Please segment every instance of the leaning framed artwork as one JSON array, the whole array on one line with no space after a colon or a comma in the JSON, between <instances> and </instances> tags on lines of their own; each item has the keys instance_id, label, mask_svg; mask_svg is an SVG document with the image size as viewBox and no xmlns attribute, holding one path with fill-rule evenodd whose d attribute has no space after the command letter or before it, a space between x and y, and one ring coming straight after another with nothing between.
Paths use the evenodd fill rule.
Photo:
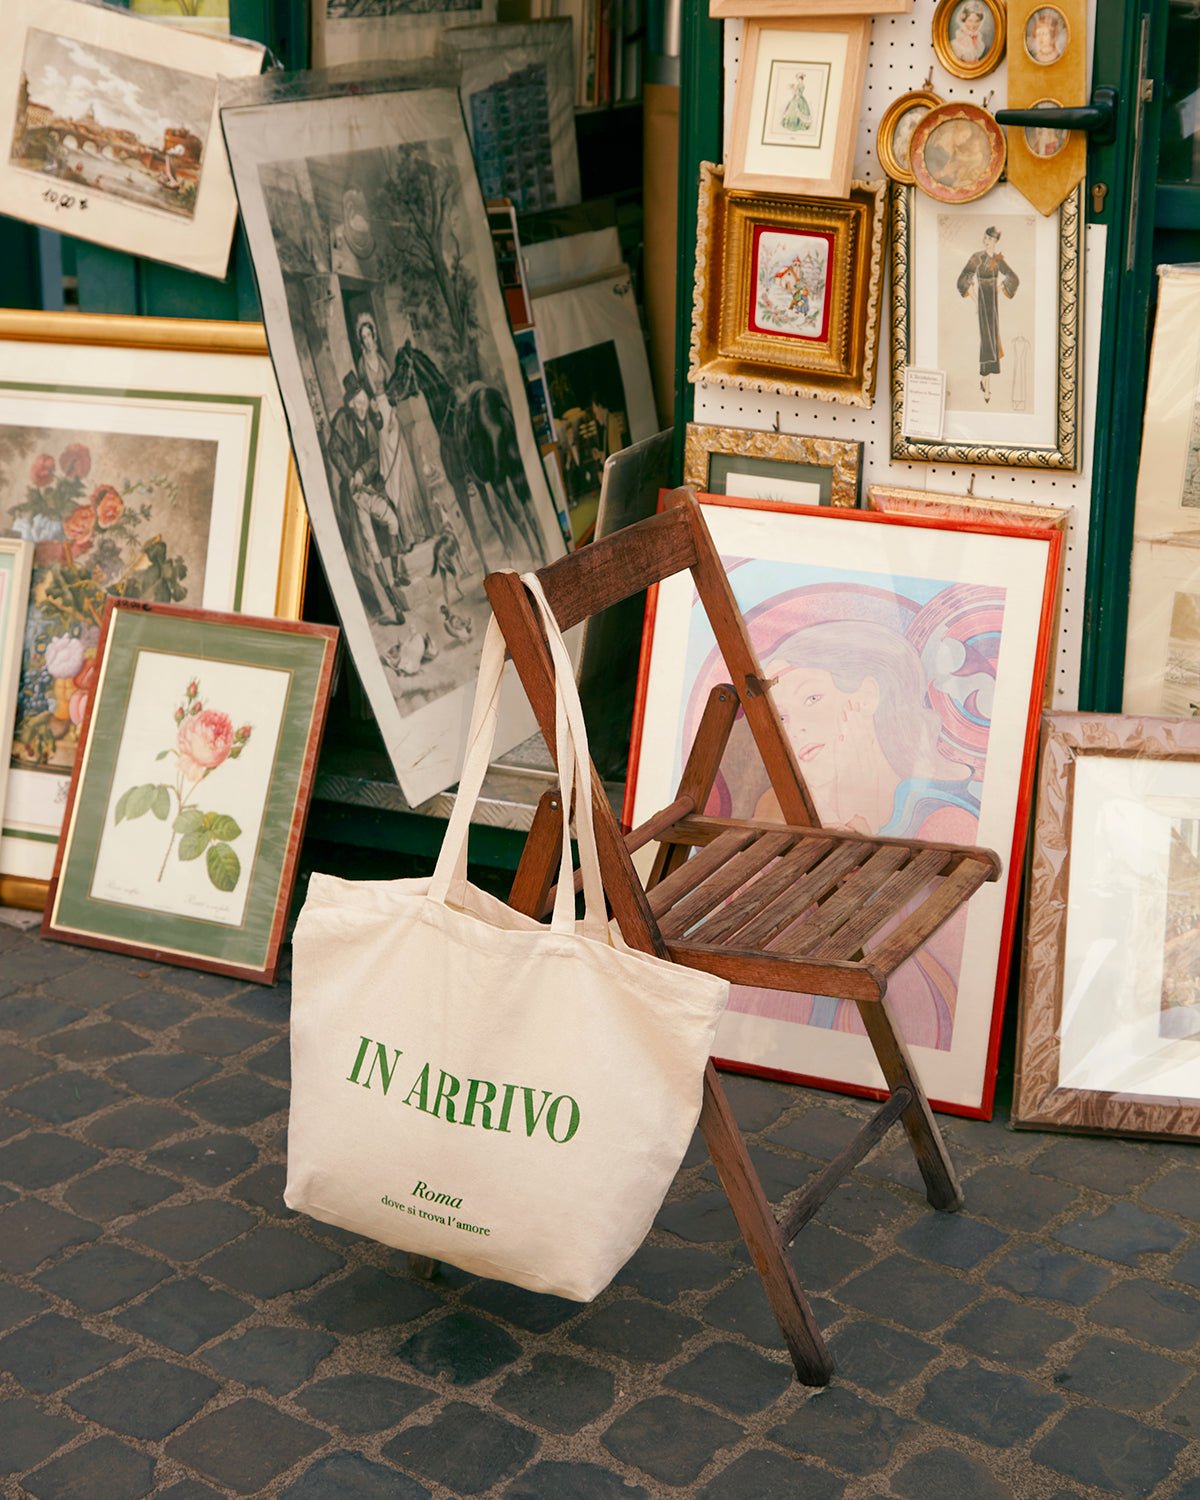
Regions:
<instances>
[{"instance_id":1,"label":"leaning framed artwork","mask_svg":"<svg viewBox=\"0 0 1200 1500\"><path fill-rule=\"evenodd\" d=\"M308 541L303 502L291 463L287 429L261 325L9 311L0 313L0 530L12 530L34 544L33 587L27 622L15 732L0 840L0 876L44 883L50 875L80 729L94 675L101 615L107 595L262 614L299 614Z\"/></svg>"},{"instance_id":2,"label":"leaning framed artwork","mask_svg":"<svg viewBox=\"0 0 1200 1500\"><path fill-rule=\"evenodd\" d=\"M789 198L781 195L726 192L722 167L701 163L689 380L866 406L871 405L876 375L882 290L886 183L854 183L849 198Z\"/></svg>"},{"instance_id":3,"label":"leaning framed artwork","mask_svg":"<svg viewBox=\"0 0 1200 1500\"><path fill-rule=\"evenodd\" d=\"M20 678L33 549L32 543L22 537L0 536L0 809L3 808L9 768L9 756L5 753L12 742Z\"/></svg>"},{"instance_id":4,"label":"leaning framed artwork","mask_svg":"<svg viewBox=\"0 0 1200 1500\"><path fill-rule=\"evenodd\" d=\"M1029 880L1012 1123L1016 1126L1121 1135L1194 1138L1200 1127L1200 995L1195 957L1200 911L1200 720L1085 713L1060 713L1044 718Z\"/></svg>"},{"instance_id":5,"label":"leaning framed artwork","mask_svg":"<svg viewBox=\"0 0 1200 1500\"><path fill-rule=\"evenodd\" d=\"M953 204L937 203L915 188L893 187L892 200L892 458L914 461L1073 470L1079 467L1082 351L1081 194L1077 188L1049 218L1035 212L1013 187L1001 183L979 202ZM944 436L937 442L907 437L903 431L904 371L909 366L946 372Z\"/></svg>"},{"instance_id":6,"label":"leaning framed artwork","mask_svg":"<svg viewBox=\"0 0 1200 1500\"><path fill-rule=\"evenodd\" d=\"M42 927L43 936L269 983L276 977L329 696L338 632L336 627L193 610L113 599L105 607L92 703L76 767Z\"/></svg>"},{"instance_id":7,"label":"leaning framed artwork","mask_svg":"<svg viewBox=\"0 0 1200 1500\"><path fill-rule=\"evenodd\" d=\"M888 996L931 1099L949 1112L986 1117L990 1112L1034 770L1038 714L1049 649L1062 534L827 508L764 506L727 497L701 496L704 513L820 817L832 827L985 846L1000 853L1004 873L891 979ZM633 826L671 799L709 690L724 679L725 668L686 574L659 587L648 608L624 821ZM715 1054L732 1068L853 1092L877 1091L881 1078L853 1007L816 997L736 988L718 1033ZM738 721L706 811L722 816L780 816L750 735Z\"/></svg>"},{"instance_id":8,"label":"leaning framed artwork","mask_svg":"<svg viewBox=\"0 0 1200 1500\"><path fill-rule=\"evenodd\" d=\"M444 28L496 22L498 0L311 0L312 67L319 68L391 58L416 59L434 54Z\"/></svg>"},{"instance_id":9,"label":"leaning framed artwork","mask_svg":"<svg viewBox=\"0 0 1200 1500\"><path fill-rule=\"evenodd\" d=\"M858 506L864 444L857 441L797 435L693 423L686 427L684 455L684 482L701 492L807 505L820 504L848 507Z\"/></svg>"}]
</instances>

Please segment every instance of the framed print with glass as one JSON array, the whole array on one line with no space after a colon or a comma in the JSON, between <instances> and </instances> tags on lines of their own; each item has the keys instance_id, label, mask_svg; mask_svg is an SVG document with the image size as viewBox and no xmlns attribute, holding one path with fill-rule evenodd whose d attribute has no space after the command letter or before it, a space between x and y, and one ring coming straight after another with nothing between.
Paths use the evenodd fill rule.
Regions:
<instances>
[{"instance_id":1,"label":"framed print with glass","mask_svg":"<svg viewBox=\"0 0 1200 1500\"><path fill-rule=\"evenodd\" d=\"M864 444L860 442L691 423L686 428L684 455L684 483L704 493L731 495L746 499L810 505L858 506Z\"/></svg>"},{"instance_id":2,"label":"framed print with glass","mask_svg":"<svg viewBox=\"0 0 1200 1500\"><path fill-rule=\"evenodd\" d=\"M334 627L109 599L105 607L93 697L72 782L42 928L43 936L268 983L274 981L286 925L328 702L338 630Z\"/></svg>"},{"instance_id":3,"label":"framed print with glass","mask_svg":"<svg viewBox=\"0 0 1200 1500\"><path fill-rule=\"evenodd\" d=\"M882 281L886 182L853 184L849 199L790 198L777 195L726 192L722 167L702 162L689 380L864 406L872 404L877 363Z\"/></svg>"},{"instance_id":4,"label":"framed print with glass","mask_svg":"<svg viewBox=\"0 0 1200 1500\"><path fill-rule=\"evenodd\" d=\"M869 18L824 16L744 22L725 171L726 186L730 189L846 197L850 186L855 138L865 76L871 24Z\"/></svg>"},{"instance_id":5,"label":"framed print with glass","mask_svg":"<svg viewBox=\"0 0 1200 1500\"><path fill-rule=\"evenodd\" d=\"M964 203L974 201L990 191L998 181L1005 165L1006 145L1004 133L991 114L976 105L951 101L935 106L917 123L910 142L909 161L916 186L926 195L944 203Z\"/></svg>"},{"instance_id":6,"label":"framed print with glass","mask_svg":"<svg viewBox=\"0 0 1200 1500\"><path fill-rule=\"evenodd\" d=\"M940 64L955 77L969 79L985 76L995 70L1006 54L1007 6L1000 0L941 0L934 15L932 39L935 53Z\"/></svg>"},{"instance_id":7,"label":"framed print with glass","mask_svg":"<svg viewBox=\"0 0 1200 1500\"><path fill-rule=\"evenodd\" d=\"M883 169L894 181L911 184L915 181L911 167L910 148L912 137L917 125L928 111L943 102L939 96L927 90L916 90L905 94L892 101L880 122L875 141L876 154Z\"/></svg>"},{"instance_id":8,"label":"framed print with glass","mask_svg":"<svg viewBox=\"0 0 1200 1500\"><path fill-rule=\"evenodd\" d=\"M0 841L0 876L44 883L50 876L82 720L94 677L101 616L107 595L264 615L298 615L303 591L307 527L282 408L261 325L56 313L0 311L0 526L27 538L34 546L33 583L27 618L16 723Z\"/></svg>"},{"instance_id":9,"label":"framed print with glass","mask_svg":"<svg viewBox=\"0 0 1200 1500\"><path fill-rule=\"evenodd\" d=\"M1200 266L1160 265L1133 523L1135 538L1169 540L1174 534L1200 531Z\"/></svg>"},{"instance_id":10,"label":"framed print with glass","mask_svg":"<svg viewBox=\"0 0 1200 1500\"><path fill-rule=\"evenodd\" d=\"M1160 540L1135 537L1131 563L1122 708L1125 714L1173 715L1192 718L1200 712L1200 533L1184 533Z\"/></svg>"},{"instance_id":11,"label":"framed print with glass","mask_svg":"<svg viewBox=\"0 0 1200 1500\"><path fill-rule=\"evenodd\" d=\"M888 998L935 1108L986 1117L990 1112L1034 767L1038 713L1047 664L1062 534L831 508L768 506L729 497L700 496L704 514L821 821L835 828L989 847L1003 859L1002 879L977 894L889 983ZM633 826L671 799L709 692L727 673L686 572L658 587L648 608L623 822ZM715 1055L732 1068L863 1094L879 1088L882 1079L852 1007L821 998L736 988L718 1033ZM734 726L706 812L718 816L780 816L744 719Z\"/></svg>"},{"instance_id":12,"label":"framed print with glass","mask_svg":"<svg viewBox=\"0 0 1200 1500\"><path fill-rule=\"evenodd\" d=\"M1050 218L1037 213L1011 185L1000 184L982 202L941 204L914 188L892 187L892 457L912 462L943 462L1072 470L1079 468L1082 342L1081 193L1077 188ZM909 366L946 373L945 421L940 442L911 438L903 433L904 369Z\"/></svg>"},{"instance_id":13,"label":"framed print with glass","mask_svg":"<svg viewBox=\"0 0 1200 1500\"><path fill-rule=\"evenodd\" d=\"M1016 1126L1118 1135L1194 1138L1200 1129L1200 987L1195 961L1196 929L1200 922L1200 720L1060 712L1044 717L1029 881L1012 1122Z\"/></svg>"}]
</instances>

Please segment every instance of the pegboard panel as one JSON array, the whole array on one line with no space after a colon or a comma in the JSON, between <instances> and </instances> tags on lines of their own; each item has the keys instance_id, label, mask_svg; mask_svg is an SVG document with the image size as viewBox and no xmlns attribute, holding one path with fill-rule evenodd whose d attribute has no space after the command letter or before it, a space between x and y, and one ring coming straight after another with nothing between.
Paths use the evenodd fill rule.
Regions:
<instances>
[{"instance_id":1,"label":"pegboard panel","mask_svg":"<svg viewBox=\"0 0 1200 1500\"><path fill-rule=\"evenodd\" d=\"M1077 474L1014 468L981 469L954 464L920 464L892 461L890 454L890 279L885 278L876 397L872 408L853 408L830 402L748 392L704 383L695 385L695 421L721 425L861 441L864 446L863 485L885 483L951 494L973 494L1069 508L1062 601L1054 674L1054 708L1071 710L1077 706L1083 621L1095 405L1106 232L1103 226L1087 226L1084 245L1083 466ZM855 158L855 178L875 182L884 177L873 147L877 126L893 99L908 91L929 87L943 99L968 101L996 111L1006 101L1006 63L984 78L963 81L946 72L936 60L931 39L936 0L915 0L912 16L874 17ZM743 27L741 20L724 22L725 93L724 137L727 142ZM1089 3L1089 35L1094 27L1095 3Z\"/></svg>"}]
</instances>

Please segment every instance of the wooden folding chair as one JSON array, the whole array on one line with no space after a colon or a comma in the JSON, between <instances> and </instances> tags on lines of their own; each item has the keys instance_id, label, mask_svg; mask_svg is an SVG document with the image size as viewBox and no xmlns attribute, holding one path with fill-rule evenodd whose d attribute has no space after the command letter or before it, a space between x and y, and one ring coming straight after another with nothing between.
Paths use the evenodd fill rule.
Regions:
<instances>
[{"instance_id":1,"label":"wooden folding chair","mask_svg":"<svg viewBox=\"0 0 1200 1500\"><path fill-rule=\"evenodd\" d=\"M802 1382L822 1386L832 1374L832 1362L786 1252L799 1230L897 1119L903 1122L934 1208L959 1208L962 1195L936 1124L885 997L888 977L987 880L997 879L1001 863L991 851L822 829L693 492L672 491L664 511L539 570L537 577L563 630L688 567L733 681L711 693L675 801L625 838L593 769L594 819L606 895L624 938L633 947L748 985L836 997L855 1002L891 1094L873 1119L776 1221L711 1061L706 1072L700 1127ZM484 585L552 755L555 741L553 667L534 605L516 573L492 573ZM744 710L786 820L785 824L716 818L702 815L739 706ZM547 910L561 846L561 799L552 791L539 803L512 889L510 904L539 917ZM651 877L643 888L629 854L654 839L660 846Z\"/></svg>"}]
</instances>

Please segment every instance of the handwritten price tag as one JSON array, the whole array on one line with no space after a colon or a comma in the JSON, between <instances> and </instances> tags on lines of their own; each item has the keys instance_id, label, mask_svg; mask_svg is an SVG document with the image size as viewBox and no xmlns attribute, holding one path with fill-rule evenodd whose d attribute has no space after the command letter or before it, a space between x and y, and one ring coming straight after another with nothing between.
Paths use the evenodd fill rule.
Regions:
<instances>
[{"instance_id":1,"label":"handwritten price tag","mask_svg":"<svg viewBox=\"0 0 1200 1500\"><path fill-rule=\"evenodd\" d=\"M71 209L86 210L88 206L88 198L61 192L51 188L47 188L42 195L43 200L53 205L58 210L66 210Z\"/></svg>"}]
</instances>

